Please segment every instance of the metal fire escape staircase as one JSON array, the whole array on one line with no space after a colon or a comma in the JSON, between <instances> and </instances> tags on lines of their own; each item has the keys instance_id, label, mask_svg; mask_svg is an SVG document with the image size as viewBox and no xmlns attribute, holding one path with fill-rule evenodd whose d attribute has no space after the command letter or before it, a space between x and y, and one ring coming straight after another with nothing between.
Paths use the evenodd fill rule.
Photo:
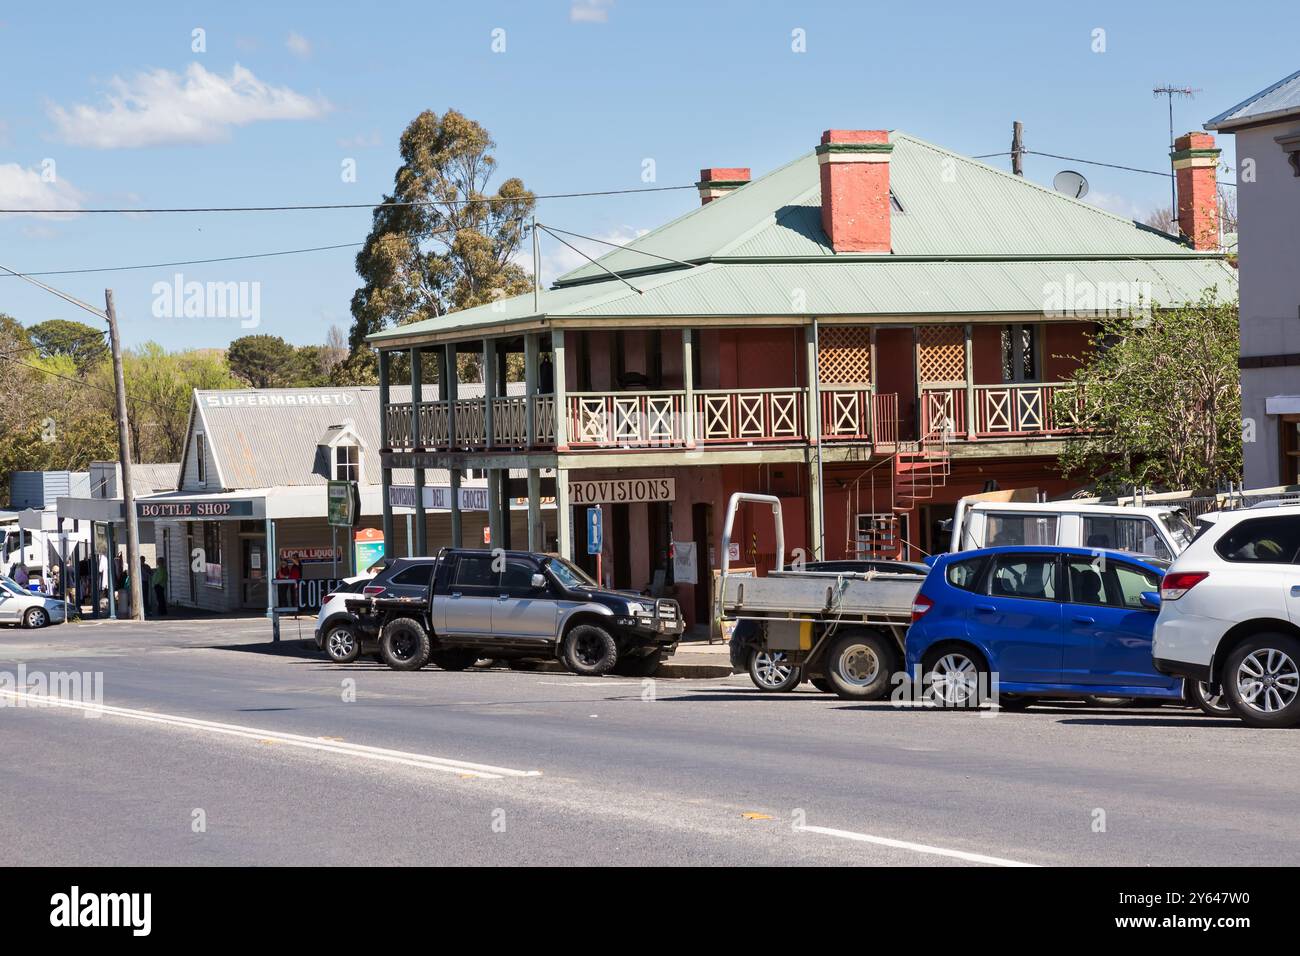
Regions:
<instances>
[{"instance_id":1,"label":"metal fire escape staircase","mask_svg":"<svg viewBox=\"0 0 1300 956\"><path fill-rule=\"evenodd\" d=\"M933 499L938 490L944 487L951 472L951 458L948 446L952 423L944 421L937 430L931 427L917 441L895 441L893 455L887 460L891 473L891 499L887 513L883 509L873 514L870 528L860 528L857 540L850 545L861 557L914 557L909 541L904 541L900 532L900 517L909 514L918 503ZM897 434L896 423L892 434Z\"/></svg>"}]
</instances>

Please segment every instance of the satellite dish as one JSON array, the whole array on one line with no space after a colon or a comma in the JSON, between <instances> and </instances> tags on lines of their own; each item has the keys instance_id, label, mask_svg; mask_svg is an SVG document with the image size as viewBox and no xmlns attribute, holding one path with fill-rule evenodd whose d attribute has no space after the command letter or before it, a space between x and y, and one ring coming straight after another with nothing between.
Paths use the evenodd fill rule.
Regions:
<instances>
[{"instance_id":1,"label":"satellite dish","mask_svg":"<svg viewBox=\"0 0 1300 956\"><path fill-rule=\"evenodd\" d=\"M1076 199L1080 199L1088 193L1089 187L1086 178L1079 173L1072 170L1064 170L1056 174L1053 180L1053 186L1055 190Z\"/></svg>"}]
</instances>

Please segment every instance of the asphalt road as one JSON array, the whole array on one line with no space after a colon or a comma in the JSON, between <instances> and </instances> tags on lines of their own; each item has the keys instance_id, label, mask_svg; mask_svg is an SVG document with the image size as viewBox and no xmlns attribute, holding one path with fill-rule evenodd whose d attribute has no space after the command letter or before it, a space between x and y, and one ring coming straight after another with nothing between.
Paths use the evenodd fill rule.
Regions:
<instances>
[{"instance_id":1,"label":"asphalt road","mask_svg":"<svg viewBox=\"0 0 1300 956\"><path fill-rule=\"evenodd\" d=\"M1292 733L1260 731L1186 710L1059 707L984 716L848 703L813 691L764 695L743 678L650 681L502 671L396 673L366 660L344 668L319 658L309 643L269 644L264 620L90 623L0 635L0 841L9 864L619 864L1120 865L1300 864L1300 837L1292 817L1300 776ZM104 714L71 707L36 707L16 681L22 663L28 681L56 672L101 674Z\"/></svg>"}]
</instances>

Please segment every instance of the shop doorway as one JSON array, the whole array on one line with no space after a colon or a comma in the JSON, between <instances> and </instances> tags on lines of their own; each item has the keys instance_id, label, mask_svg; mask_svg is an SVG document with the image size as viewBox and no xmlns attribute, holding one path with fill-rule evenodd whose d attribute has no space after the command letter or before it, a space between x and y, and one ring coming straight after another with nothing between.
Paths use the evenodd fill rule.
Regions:
<instances>
[{"instance_id":1,"label":"shop doorway","mask_svg":"<svg viewBox=\"0 0 1300 956\"><path fill-rule=\"evenodd\" d=\"M241 544L241 606L245 608L265 608L268 603L268 561L266 551L266 539L264 529L260 534L248 531L241 522L240 538Z\"/></svg>"},{"instance_id":2,"label":"shop doorway","mask_svg":"<svg viewBox=\"0 0 1300 956\"><path fill-rule=\"evenodd\" d=\"M629 506L625 504L615 504L610 507L611 526L609 530L612 556L613 587L620 589L632 588L629 518Z\"/></svg>"}]
</instances>

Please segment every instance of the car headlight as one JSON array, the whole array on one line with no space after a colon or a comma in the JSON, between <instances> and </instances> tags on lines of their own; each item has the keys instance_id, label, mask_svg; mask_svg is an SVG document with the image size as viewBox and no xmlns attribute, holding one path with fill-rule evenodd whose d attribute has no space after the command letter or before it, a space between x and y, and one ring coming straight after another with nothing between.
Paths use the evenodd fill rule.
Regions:
<instances>
[{"instance_id":1,"label":"car headlight","mask_svg":"<svg viewBox=\"0 0 1300 956\"><path fill-rule=\"evenodd\" d=\"M627 605L627 613L632 616L653 616L653 607L643 603L629 601Z\"/></svg>"}]
</instances>

